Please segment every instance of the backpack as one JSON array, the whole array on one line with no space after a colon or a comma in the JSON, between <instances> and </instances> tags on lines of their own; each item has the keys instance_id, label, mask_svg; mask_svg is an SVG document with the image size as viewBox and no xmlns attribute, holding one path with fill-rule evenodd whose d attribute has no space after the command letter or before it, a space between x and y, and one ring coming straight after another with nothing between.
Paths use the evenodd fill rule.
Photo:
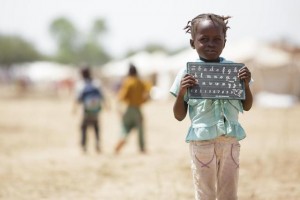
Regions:
<instances>
[{"instance_id":1,"label":"backpack","mask_svg":"<svg viewBox=\"0 0 300 200\"><path fill-rule=\"evenodd\" d=\"M83 103L84 111L87 114L97 114L101 109L101 101L103 98L102 94L100 90L94 86L90 85L89 85L85 87L81 95L80 100Z\"/></svg>"}]
</instances>

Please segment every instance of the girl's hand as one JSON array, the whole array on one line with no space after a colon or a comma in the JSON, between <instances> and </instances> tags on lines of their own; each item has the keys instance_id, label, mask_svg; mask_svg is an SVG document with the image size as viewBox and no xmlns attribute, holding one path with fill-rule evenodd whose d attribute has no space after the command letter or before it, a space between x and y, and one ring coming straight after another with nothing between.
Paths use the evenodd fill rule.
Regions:
<instances>
[{"instance_id":1,"label":"girl's hand","mask_svg":"<svg viewBox=\"0 0 300 200\"><path fill-rule=\"evenodd\" d=\"M244 80L245 86L248 86L251 79L251 73L247 67L245 66L239 70L238 74L238 78L241 78L239 79Z\"/></svg>"},{"instance_id":2,"label":"girl's hand","mask_svg":"<svg viewBox=\"0 0 300 200\"><path fill-rule=\"evenodd\" d=\"M251 90L249 86L249 83L251 79L251 73L247 67L245 66L239 70L238 77L242 80L244 81L245 85L245 90L246 96L245 100L242 100L243 108L245 111L249 111L251 109L253 102L253 98Z\"/></svg>"},{"instance_id":3,"label":"girl's hand","mask_svg":"<svg viewBox=\"0 0 300 200\"><path fill-rule=\"evenodd\" d=\"M186 74L182 79L181 81L179 94L180 96L184 96L185 92L186 94L187 88L191 87L195 85L197 85L197 81L192 75L188 74Z\"/></svg>"}]
</instances>

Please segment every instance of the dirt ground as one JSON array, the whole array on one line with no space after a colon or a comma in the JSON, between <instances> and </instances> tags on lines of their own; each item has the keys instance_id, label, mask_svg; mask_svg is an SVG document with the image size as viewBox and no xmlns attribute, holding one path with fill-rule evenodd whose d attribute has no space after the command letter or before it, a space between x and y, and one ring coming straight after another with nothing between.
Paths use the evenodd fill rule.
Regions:
<instances>
[{"instance_id":1,"label":"dirt ground","mask_svg":"<svg viewBox=\"0 0 300 200\"><path fill-rule=\"evenodd\" d=\"M113 103L110 110L104 110L101 117L102 129L102 154L97 154L94 149L94 139L91 130L89 136L89 147L87 155L81 152L79 146L79 126L80 116L72 114L72 99L59 97L32 97L18 98L1 95L0 103L0 200L11 200L107 200L188 200L193 199L193 191L188 146L184 141L189 121L178 122L173 118L172 109L173 100L161 102L149 102L144 109L148 153L145 155L138 153L136 133L132 133L127 144L119 155L113 154L113 148L117 141L120 128L120 119ZM295 200L300 199L300 136L299 131L300 105L286 109L271 109L255 107L250 111L241 115L240 120L247 133L247 138L241 141L239 196L240 200Z\"/></svg>"}]
</instances>

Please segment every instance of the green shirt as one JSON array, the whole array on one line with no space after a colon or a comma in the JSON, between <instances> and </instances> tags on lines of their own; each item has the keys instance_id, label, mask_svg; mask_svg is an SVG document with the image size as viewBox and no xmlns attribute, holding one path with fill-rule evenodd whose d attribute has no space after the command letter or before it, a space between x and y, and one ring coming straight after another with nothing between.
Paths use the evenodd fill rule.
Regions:
<instances>
[{"instance_id":1,"label":"green shirt","mask_svg":"<svg viewBox=\"0 0 300 200\"><path fill-rule=\"evenodd\" d=\"M244 130L238 121L239 112L243 112L242 102L240 100L206 99L189 99L186 93L184 99L187 102L189 115L191 122L186 138L186 142L201 140L210 140L222 135L231 136L237 138L237 140L241 140L247 137ZM182 78L187 72L185 66L177 75L173 84L170 90L171 94L177 97L180 87L180 83ZM221 58L221 63L232 63L229 61L227 61ZM196 61L203 62L198 60Z\"/></svg>"}]
</instances>

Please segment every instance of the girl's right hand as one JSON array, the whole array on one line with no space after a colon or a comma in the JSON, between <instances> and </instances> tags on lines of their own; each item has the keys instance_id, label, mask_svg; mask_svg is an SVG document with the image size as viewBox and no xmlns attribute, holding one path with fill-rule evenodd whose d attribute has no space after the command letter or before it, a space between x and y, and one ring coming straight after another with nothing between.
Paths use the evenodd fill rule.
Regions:
<instances>
[{"instance_id":1,"label":"girl's right hand","mask_svg":"<svg viewBox=\"0 0 300 200\"><path fill-rule=\"evenodd\" d=\"M187 90L187 88L192 87L193 87L193 86L198 84L196 79L191 75L189 74L187 74L182 78L180 86L180 90L178 96L184 96Z\"/></svg>"}]
</instances>

